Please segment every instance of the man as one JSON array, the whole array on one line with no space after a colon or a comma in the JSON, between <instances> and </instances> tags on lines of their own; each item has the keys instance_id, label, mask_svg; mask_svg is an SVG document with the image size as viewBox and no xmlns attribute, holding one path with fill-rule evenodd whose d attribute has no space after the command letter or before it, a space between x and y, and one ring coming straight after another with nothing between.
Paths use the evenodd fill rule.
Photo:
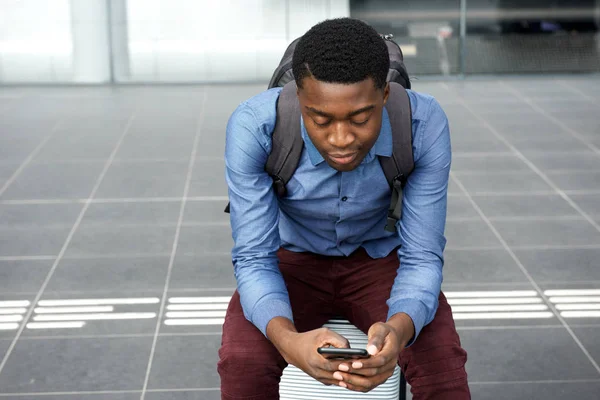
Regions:
<instances>
[{"instance_id":1,"label":"man","mask_svg":"<svg viewBox=\"0 0 600 400\"><path fill-rule=\"evenodd\" d=\"M281 89L270 89L241 104L231 117L227 129L225 158L234 245L232 256L238 286L226 313L218 370L221 377L222 399L277 399L281 372L289 362L325 384L338 385L353 391L369 391L392 375L396 363L402 367L415 399L470 399L465 369L466 353L461 347L448 303L441 292L447 190L451 153L448 123L444 112L434 98L408 90L412 113L414 169L405 186L402 215L395 234L384 230L391 191L377 157L392 155L392 133L388 114L384 107L390 91L386 79L389 66L388 50L382 38L367 24L348 18L324 21L310 29L297 44L293 59L293 70L302 117L300 121L304 147L298 167L286 187L287 195L279 199L272 189L272 179L265 171L265 164L272 147L271 137L276 121L276 102ZM348 347L347 339L320 326L334 315L342 315L369 335L368 358L353 362L328 360L316 352L318 347Z\"/></svg>"}]
</instances>

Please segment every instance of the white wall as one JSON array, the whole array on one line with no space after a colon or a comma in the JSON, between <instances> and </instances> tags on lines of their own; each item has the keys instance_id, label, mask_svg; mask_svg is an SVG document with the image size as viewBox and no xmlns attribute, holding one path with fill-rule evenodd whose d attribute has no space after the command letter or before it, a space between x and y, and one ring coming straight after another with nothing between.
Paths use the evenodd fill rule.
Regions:
<instances>
[{"instance_id":1,"label":"white wall","mask_svg":"<svg viewBox=\"0 0 600 400\"><path fill-rule=\"evenodd\" d=\"M127 0L129 58L129 74L116 78L123 81L212 82L222 82L268 80L279 61L288 43L318 22L329 18L349 15L349 0Z\"/></svg>"},{"instance_id":2,"label":"white wall","mask_svg":"<svg viewBox=\"0 0 600 400\"><path fill-rule=\"evenodd\" d=\"M316 23L325 19L349 15L349 0L6 0L0 0L0 83L38 82L49 83L71 82L80 83L101 83L109 81L111 73L109 37L109 20L113 37L112 46L115 80L122 82L230 82L268 80L288 44Z\"/></svg>"},{"instance_id":3,"label":"white wall","mask_svg":"<svg viewBox=\"0 0 600 400\"><path fill-rule=\"evenodd\" d=\"M62 83L67 82L90 83L101 83L110 81L110 66L106 0L0 0L0 82L9 83Z\"/></svg>"},{"instance_id":4,"label":"white wall","mask_svg":"<svg viewBox=\"0 0 600 400\"><path fill-rule=\"evenodd\" d=\"M68 80L72 73L72 62L71 19L69 0L0 0L0 82L50 82L63 80Z\"/></svg>"}]
</instances>

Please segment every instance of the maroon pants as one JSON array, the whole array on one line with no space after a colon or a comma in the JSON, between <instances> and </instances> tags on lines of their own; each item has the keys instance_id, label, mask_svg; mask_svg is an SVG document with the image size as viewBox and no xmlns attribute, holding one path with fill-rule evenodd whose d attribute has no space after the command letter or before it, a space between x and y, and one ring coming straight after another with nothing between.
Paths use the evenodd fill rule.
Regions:
<instances>
[{"instance_id":1,"label":"maroon pants","mask_svg":"<svg viewBox=\"0 0 600 400\"><path fill-rule=\"evenodd\" d=\"M279 266L287 286L292 307L295 325L299 332L320 328L332 316L343 316L365 333L373 323L380 321L385 322L388 310L386 303L396 274L398 259L395 251L383 259L372 259L362 248L348 257L329 257L308 253L296 253L281 249L278 254L280 262ZM229 305L223 328L222 345L219 351L218 371L220 375L222 399L268 400L279 399L279 382L283 370L287 365L283 358L267 338L250 322L245 319L241 305L239 295L236 291ZM444 295L440 294L439 307L433 321L424 328L413 345L403 350L399 357L399 364L411 388L414 400L434 399L445 400L471 399L464 366L467 358L466 352L462 349L449 306Z\"/></svg>"}]
</instances>

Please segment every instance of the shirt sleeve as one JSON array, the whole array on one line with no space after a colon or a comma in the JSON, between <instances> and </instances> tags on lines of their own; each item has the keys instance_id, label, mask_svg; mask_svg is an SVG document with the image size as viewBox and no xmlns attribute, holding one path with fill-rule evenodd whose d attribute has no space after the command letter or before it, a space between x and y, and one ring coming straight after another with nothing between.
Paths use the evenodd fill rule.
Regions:
<instances>
[{"instance_id":1,"label":"shirt sleeve","mask_svg":"<svg viewBox=\"0 0 600 400\"><path fill-rule=\"evenodd\" d=\"M266 336L266 327L270 320L278 316L285 317L293 321L292 312L287 290L278 266L277 252L280 246L280 240L278 228L279 216L279 206L272 187L272 179L264 169L265 164L271 149L271 129L263 124L259 124L251 108L243 103L232 115L228 123L226 134L225 163L226 167L225 171L230 203L230 219L234 244L232 251L232 257L235 275L245 317L250 321Z\"/></svg>"},{"instance_id":2,"label":"shirt sleeve","mask_svg":"<svg viewBox=\"0 0 600 400\"><path fill-rule=\"evenodd\" d=\"M438 298L440 293L442 280L443 254L446 243L444 234L447 206L447 193L449 174L451 163L451 144L447 117L435 99L431 98L428 117L419 122L413 146L415 154L415 167L405 186L401 219L396 225L401 241L401 246L398 251L400 265L393 285L388 303L389 308L388 319L393 315L400 312L408 314L412 319L415 329L415 335L409 344L413 344L423 327L432 321L438 308Z\"/></svg>"}]
</instances>

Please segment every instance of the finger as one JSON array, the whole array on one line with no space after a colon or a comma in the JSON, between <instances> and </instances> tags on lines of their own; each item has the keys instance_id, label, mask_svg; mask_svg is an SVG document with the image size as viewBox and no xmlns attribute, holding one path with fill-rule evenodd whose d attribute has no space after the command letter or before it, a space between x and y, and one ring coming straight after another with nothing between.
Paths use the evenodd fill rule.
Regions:
<instances>
[{"instance_id":1,"label":"finger","mask_svg":"<svg viewBox=\"0 0 600 400\"><path fill-rule=\"evenodd\" d=\"M324 347L328 345L338 348L349 348L350 344L346 338L335 332L326 328L324 328L321 334L319 347Z\"/></svg>"},{"instance_id":2,"label":"finger","mask_svg":"<svg viewBox=\"0 0 600 400\"><path fill-rule=\"evenodd\" d=\"M329 379L324 378L318 380L325 385L330 386L334 385L337 386L338 386L340 381L335 379Z\"/></svg>"},{"instance_id":3,"label":"finger","mask_svg":"<svg viewBox=\"0 0 600 400\"><path fill-rule=\"evenodd\" d=\"M387 366L388 367L396 366L398 362L398 354L390 353L383 351L376 356L363 360L354 361L350 366L350 370L356 373L361 370L374 368L383 369Z\"/></svg>"},{"instance_id":4,"label":"finger","mask_svg":"<svg viewBox=\"0 0 600 400\"><path fill-rule=\"evenodd\" d=\"M368 341L367 350L371 356L375 355L382 350L386 336L389 334L389 328L385 324L378 322L371 326L368 332Z\"/></svg>"},{"instance_id":5,"label":"finger","mask_svg":"<svg viewBox=\"0 0 600 400\"><path fill-rule=\"evenodd\" d=\"M370 379L365 377L353 374L345 373L340 371L337 371L333 374L333 378L337 379L339 382L343 382L349 390L368 391L375 387L377 384Z\"/></svg>"}]
</instances>

